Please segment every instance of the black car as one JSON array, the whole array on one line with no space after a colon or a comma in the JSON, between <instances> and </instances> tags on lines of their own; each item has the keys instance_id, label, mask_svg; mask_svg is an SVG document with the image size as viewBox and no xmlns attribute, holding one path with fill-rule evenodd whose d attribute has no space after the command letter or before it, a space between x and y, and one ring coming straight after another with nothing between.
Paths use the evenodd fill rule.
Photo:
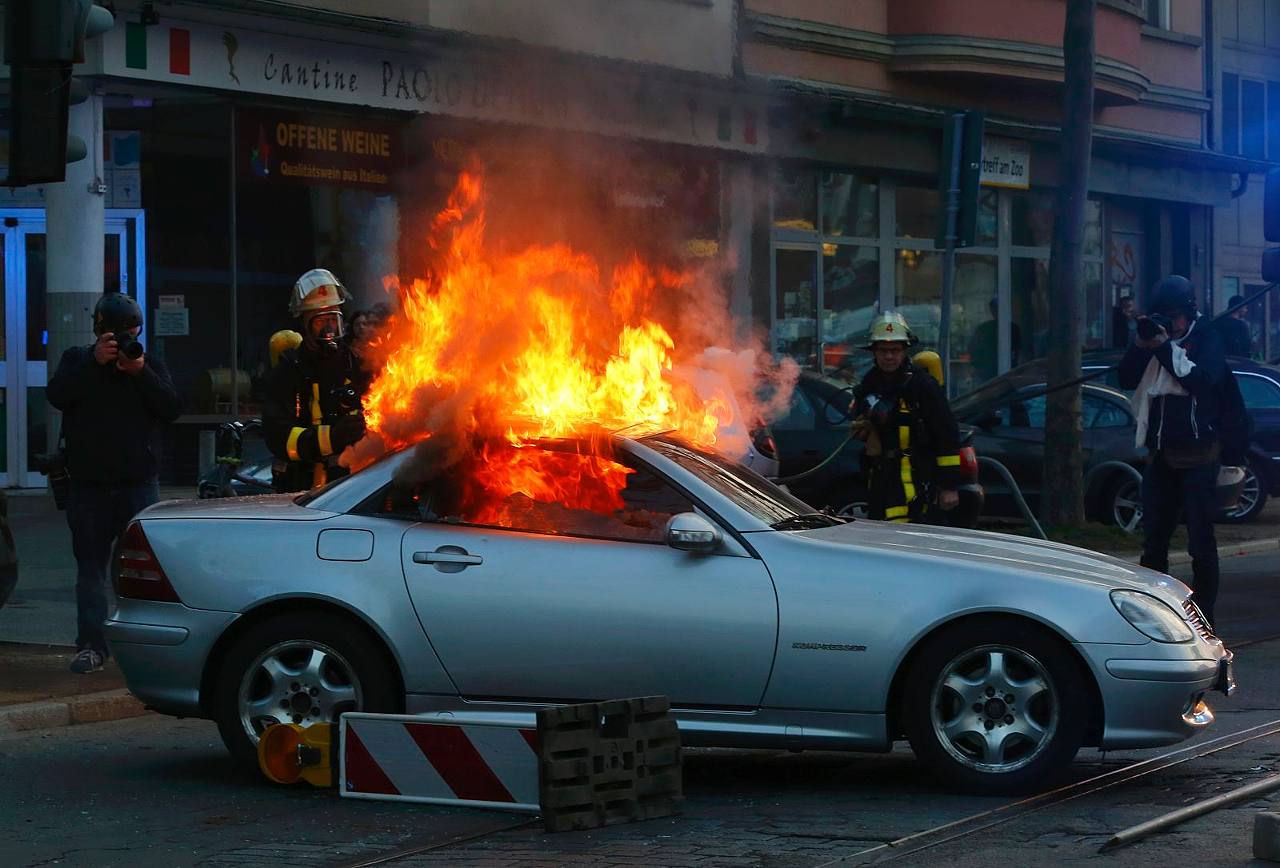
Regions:
<instances>
[{"instance_id":1,"label":"black car","mask_svg":"<svg viewBox=\"0 0 1280 868\"><path fill-rule=\"evenodd\" d=\"M862 442L848 439L851 421L849 413L853 384L806 371L801 375L791 395L787 413L770 423L780 466L780 480L798 497L815 507L828 507L842 515L864 516L867 498L866 479L861 467ZM938 520L952 526L974 527L983 508L984 494L978 482L978 469L974 449L966 444L961 450L962 471L967 481L959 488L960 504L954 510L939 515ZM791 478L812 470L833 454L833 458L818 471L798 479ZM974 429L962 425L961 438L964 443Z\"/></svg>"},{"instance_id":2,"label":"black car","mask_svg":"<svg viewBox=\"0 0 1280 868\"><path fill-rule=\"evenodd\" d=\"M957 420L978 429L971 440L979 455L997 460L1007 467L1033 512L1039 509L1044 451L1046 398L1042 393L1045 385L1043 365L1032 361L988 382L978 389L953 401L952 407ZM1099 383L1086 383L1082 389L1083 452L1085 475L1085 509L1087 518L1121 526L1132 532L1141 520L1136 473L1146 462L1146 450L1134 445L1136 423L1124 393ZM987 515L1021 516L1009 487L994 468L983 466L980 479L987 495Z\"/></svg>"}]
</instances>

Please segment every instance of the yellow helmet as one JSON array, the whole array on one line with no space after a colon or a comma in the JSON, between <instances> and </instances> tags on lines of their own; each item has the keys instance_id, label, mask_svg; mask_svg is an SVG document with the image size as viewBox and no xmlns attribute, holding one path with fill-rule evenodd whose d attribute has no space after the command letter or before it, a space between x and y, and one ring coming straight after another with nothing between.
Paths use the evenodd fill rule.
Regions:
<instances>
[{"instance_id":1,"label":"yellow helmet","mask_svg":"<svg viewBox=\"0 0 1280 868\"><path fill-rule=\"evenodd\" d=\"M283 353L300 345L303 339L300 333L286 329L275 332L269 339L269 354L271 367L275 367Z\"/></svg>"},{"instance_id":2,"label":"yellow helmet","mask_svg":"<svg viewBox=\"0 0 1280 868\"><path fill-rule=\"evenodd\" d=\"M874 319L869 330L868 341L864 348L872 349L877 342L905 342L908 346L916 344L917 340L904 317L895 311L885 311Z\"/></svg>"}]
</instances>

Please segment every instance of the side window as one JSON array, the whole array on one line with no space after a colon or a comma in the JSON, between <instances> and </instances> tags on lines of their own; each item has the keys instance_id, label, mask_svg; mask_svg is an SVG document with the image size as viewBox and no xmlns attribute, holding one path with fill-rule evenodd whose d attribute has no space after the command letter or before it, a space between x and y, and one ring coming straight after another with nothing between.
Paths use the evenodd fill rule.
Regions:
<instances>
[{"instance_id":1,"label":"side window","mask_svg":"<svg viewBox=\"0 0 1280 868\"><path fill-rule=\"evenodd\" d=\"M820 406L822 418L826 425L832 426L845 425L850 422L849 410L853 397L852 389L840 390L834 388L813 396L816 402Z\"/></svg>"},{"instance_id":2,"label":"side window","mask_svg":"<svg viewBox=\"0 0 1280 868\"><path fill-rule=\"evenodd\" d=\"M1041 395L1029 399L1014 401L999 411L1001 422L1014 427L1043 428L1045 416L1045 396Z\"/></svg>"},{"instance_id":3,"label":"side window","mask_svg":"<svg viewBox=\"0 0 1280 868\"><path fill-rule=\"evenodd\" d=\"M1094 428L1120 428L1129 426L1132 422L1132 418L1126 410L1111 401L1087 393L1082 397L1083 411L1082 425L1085 429Z\"/></svg>"},{"instance_id":4,"label":"side window","mask_svg":"<svg viewBox=\"0 0 1280 868\"><path fill-rule=\"evenodd\" d=\"M1249 374L1237 374L1236 378L1239 385L1246 408L1251 409L1280 409L1280 388L1274 382L1267 378Z\"/></svg>"},{"instance_id":5,"label":"side window","mask_svg":"<svg viewBox=\"0 0 1280 868\"><path fill-rule=\"evenodd\" d=\"M573 452L526 447L519 451L523 460L519 485L511 484L513 491L499 492L479 486L476 475L459 468L458 478L435 495L423 520L496 527L516 531L628 541L662 543L666 523L673 515L694 510L691 502L653 472L622 454L611 458ZM514 479L512 472L505 469L499 478Z\"/></svg>"},{"instance_id":6,"label":"side window","mask_svg":"<svg viewBox=\"0 0 1280 868\"><path fill-rule=\"evenodd\" d=\"M801 431L812 431L816 425L816 413L813 405L801 387L797 385L792 392L789 406L786 414L770 424L771 428L776 431L796 430Z\"/></svg>"}]
</instances>

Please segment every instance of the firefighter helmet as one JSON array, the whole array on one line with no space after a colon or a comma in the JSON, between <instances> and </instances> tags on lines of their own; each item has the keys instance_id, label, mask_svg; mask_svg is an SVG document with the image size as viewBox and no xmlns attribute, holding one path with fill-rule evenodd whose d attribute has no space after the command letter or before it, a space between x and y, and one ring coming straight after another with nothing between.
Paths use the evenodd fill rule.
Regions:
<instances>
[{"instance_id":1,"label":"firefighter helmet","mask_svg":"<svg viewBox=\"0 0 1280 868\"><path fill-rule=\"evenodd\" d=\"M304 273L294 285L289 308L290 316L302 316L306 314L331 309L335 310L352 297L349 292L332 272L326 269L317 268Z\"/></svg>"},{"instance_id":2,"label":"firefighter helmet","mask_svg":"<svg viewBox=\"0 0 1280 868\"><path fill-rule=\"evenodd\" d=\"M902 342L910 346L917 343L917 339L903 316L895 311L886 311L874 318L869 331L868 339L865 349L873 349L876 344L882 342Z\"/></svg>"}]
</instances>

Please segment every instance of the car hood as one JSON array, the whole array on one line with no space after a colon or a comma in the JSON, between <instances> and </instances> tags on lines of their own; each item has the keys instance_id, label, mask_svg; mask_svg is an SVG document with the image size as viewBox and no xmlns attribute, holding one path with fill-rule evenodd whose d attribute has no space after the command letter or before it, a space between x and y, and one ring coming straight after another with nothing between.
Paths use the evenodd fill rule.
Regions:
<instances>
[{"instance_id":1,"label":"car hood","mask_svg":"<svg viewBox=\"0 0 1280 868\"><path fill-rule=\"evenodd\" d=\"M883 552L896 550L918 556L993 568L1018 571L1070 581L1089 583L1111 589L1129 589L1174 596L1180 601L1191 594L1184 584L1169 576L1110 556L1063 544L998 533L917 525L905 525L868 520L857 520L843 525L791 533L797 537Z\"/></svg>"},{"instance_id":2,"label":"car hood","mask_svg":"<svg viewBox=\"0 0 1280 868\"><path fill-rule=\"evenodd\" d=\"M241 497L179 500L171 500L160 502L139 513L137 517L144 520L209 518L213 519L286 520L319 520L329 517L335 513L300 506L294 502L295 494L271 494Z\"/></svg>"}]
</instances>

